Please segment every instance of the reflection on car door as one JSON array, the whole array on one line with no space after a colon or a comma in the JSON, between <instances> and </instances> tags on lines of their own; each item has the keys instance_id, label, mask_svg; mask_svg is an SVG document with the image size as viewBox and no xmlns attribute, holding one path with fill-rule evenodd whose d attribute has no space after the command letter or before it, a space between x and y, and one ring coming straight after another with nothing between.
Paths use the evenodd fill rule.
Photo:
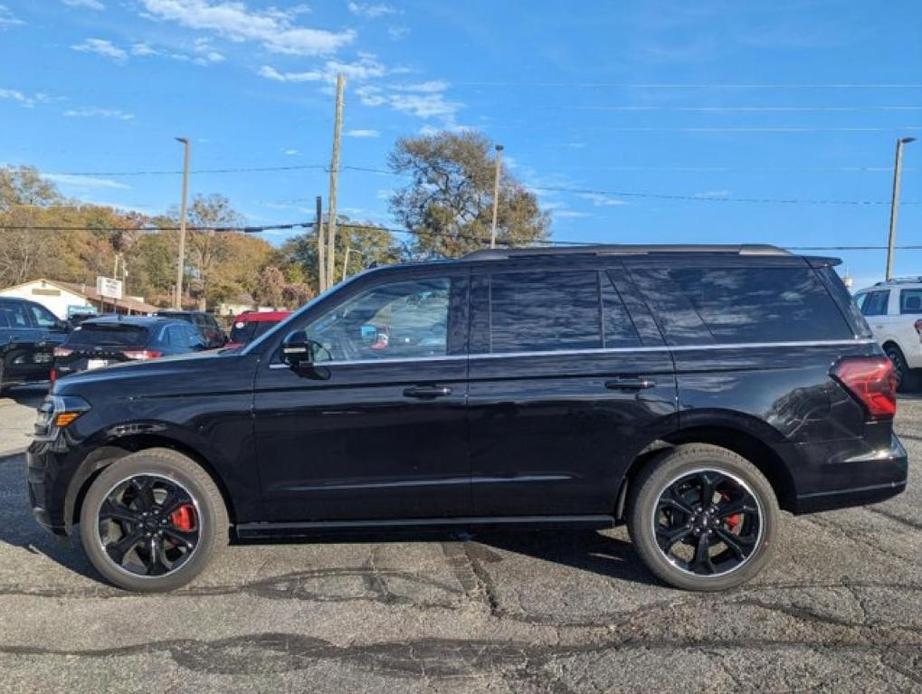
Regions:
<instances>
[{"instance_id":1,"label":"reflection on car door","mask_svg":"<svg viewBox=\"0 0 922 694\"><path fill-rule=\"evenodd\" d=\"M656 436L653 428L675 412L675 380L671 358L646 308L630 295L617 270L609 274L588 263L560 271L483 272L472 277L472 334L470 371L471 465L475 514L479 516L609 515L613 512L620 479L640 447Z\"/></svg>"},{"instance_id":2,"label":"reflection on car door","mask_svg":"<svg viewBox=\"0 0 922 694\"><path fill-rule=\"evenodd\" d=\"M407 270L362 282L318 305L290 327L292 331L302 329L322 346L315 368L297 373L280 362L276 344L257 373L254 403L259 468L266 505L275 521L451 517L469 515L471 510L467 428L466 424L468 277L466 268L441 274Z\"/></svg>"}]
</instances>

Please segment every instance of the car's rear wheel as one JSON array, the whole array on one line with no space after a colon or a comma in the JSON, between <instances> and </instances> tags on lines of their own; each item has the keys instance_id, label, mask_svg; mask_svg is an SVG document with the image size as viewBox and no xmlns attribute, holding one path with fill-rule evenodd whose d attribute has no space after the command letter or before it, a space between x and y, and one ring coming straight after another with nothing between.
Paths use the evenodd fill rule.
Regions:
<instances>
[{"instance_id":1,"label":"car's rear wheel","mask_svg":"<svg viewBox=\"0 0 922 694\"><path fill-rule=\"evenodd\" d=\"M629 531L638 553L652 573L670 585L687 590L712 591L735 587L755 576L769 561L779 532L780 514L772 486L753 464L731 451L713 445L685 444L668 450L648 464L633 483L629 506Z\"/></svg>"},{"instance_id":2,"label":"car's rear wheel","mask_svg":"<svg viewBox=\"0 0 922 694\"><path fill-rule=\"evenodd\" d=\"M193 580L226 545L228 540L228 515L222 496L209 475L190 458L170 449L157 448L140 451L120 459L105 469L94 481L85 496L80 515L80 533L83 546L94 567L111 583L128 590L146 592L171 591Z\"/></svg>"},{"instance_id":3,"label":"car's rear wheel","mask_svg":"<svg viewBox=\"0 0 922 694\"><path fill-rule=\"evenodd\" d=\"M910 369L901 350L896 345L888 344L885 348L886 355L894 365L894 374L896 378L897 388L898 392L907 392L915 390L918 385L919 380L917 375L914 371Z\"/></svg>"}]
</instances>

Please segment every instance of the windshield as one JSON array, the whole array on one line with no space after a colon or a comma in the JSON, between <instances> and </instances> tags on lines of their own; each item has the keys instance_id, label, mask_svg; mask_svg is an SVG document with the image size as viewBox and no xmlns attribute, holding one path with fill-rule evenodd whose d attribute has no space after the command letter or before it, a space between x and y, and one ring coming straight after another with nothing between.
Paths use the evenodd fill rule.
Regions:
<instances>
[{"instance_id":1,"label":"windshield","mask_svg":"<svg viewBox=\"0 0 922 694\"><path fill-rule=\"evenodd\" d=\"M78 345L85 346L139 346L147 343L149 332L146 328L134 325L100 324L85 322L73 330L63 344L70 346Z\"/></svg>"}]
</instances>

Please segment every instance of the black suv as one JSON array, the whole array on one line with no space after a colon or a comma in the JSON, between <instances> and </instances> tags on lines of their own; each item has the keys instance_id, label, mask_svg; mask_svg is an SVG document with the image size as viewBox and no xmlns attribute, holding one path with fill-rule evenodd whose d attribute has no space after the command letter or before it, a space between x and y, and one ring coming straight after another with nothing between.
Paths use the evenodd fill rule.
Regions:
<instances>
[{"instance_id":1,"label":"black suv","mask_svg":"<svg viewBox=\"0 0 922 694\"><path fill-rule=\"evenodd\" d=\"M78 529L86 551L98 571L117 586L144 591L170 590L194 578L230 539L304 536L331 529L562 526L602 528L626 521L640 557L657 577L682 589L715 590L742 584L766 564L779 536L780 508L799 514L884 500L905 490L907 454L893 432L894 372L835 272L835 259L797 256L768 246L703 247L609 246L569 250L484 250L455 261L373 268L321 296L245 348L127 365L60 379L42 407L28 456L28 482L35 519L58 534Z\"/></svg>"},{"instance_id":2,"label":"black suv","mask_svg":"<svg viewBox=\"0 0 922 694\"><path fill-rule=\"evenodd\" d=\"M204 339L207 349L214 349L224 346L228 340L227 336L212 314L203 311L165 310L157 311L156 316L182 320L192 324L199 330Z\"/></svg>"},{"instance_id":3,"label":"black suv","mask_svg":"<svg viewBox=\"0 0 922 694\"><path fill-rule=\"evenodd\" d=\"M9 386L48 381L54 347L65 339L69 326L40 304L29 300L14 298L0 298L0 393Z\"/></svg>"},{"instance_id":4,"label":"black suv","mask_svg":"<svg viewBox=\"0 0 922 694\"><path fill-rule=\"evenodd\" d=\"M154 359L166 356L204 350L206 346L203 337L195 327L182 320L143 316L119 316L110 315L85 320L75 328L64 342L54 349L53 379L69 375L81 371L106 367L129 361Z\"/></svg>"}]
</instances>

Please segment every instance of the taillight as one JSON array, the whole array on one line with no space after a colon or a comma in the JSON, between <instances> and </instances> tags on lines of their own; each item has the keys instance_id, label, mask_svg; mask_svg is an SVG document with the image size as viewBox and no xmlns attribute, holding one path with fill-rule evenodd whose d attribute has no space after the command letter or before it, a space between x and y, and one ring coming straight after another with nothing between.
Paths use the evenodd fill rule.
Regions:
<instances>
[{"instance_id":1,"label":"taillight","mask_svg":"<svg viewBox=\"0 0 922 694\"><path fill-rule=\"evenodd\" d=\"M145 360L158 358L162 356L162 352L151 350L127 350L122 352L123 355L129 359L136 360Z\"/></svg>"},{"instance_id":2,"label":"taillight","mask_svg":"<svg viewBox=\"0 0 922 694\"><path fill-rule=\"evenodd\" d=\"M56 369L52 368L49 373L49 380L52 384L53 383L57 380L57 373Z\"/></svg>"},{"instance_id":3,"label":"taillight","mask_svg":"<svg viewBox=\"0 0 922 694\"><path fill-rule=\"evenodd\" d=\"M879 357L867 357L845 358L835 365L832 372L833 376L855 396L867 409L872 418L890 418L896 413L896 377L892 362L886 357Z\"/></svg>"},{"instance_id":4,"label":"taillight","mask_svg":"<svg viewBox=\"0 0 922 694\"><path fill-rule=\"evenodd\" d=\"M65 357L69 356L73 353L72 349L60 346L56 346L53 351L54 357Z\"/></svg>"},{"instance_id":5,"label":"taillight","mask_svg":"<svg viewBox=\"0 0 922 694\"><path fill-rule=\"evenodd\" d=\"M915 329L919 337L921 343L922 341L922 319L920 319L915 321L914 326Z\"/></svg>"}]
</instances>

